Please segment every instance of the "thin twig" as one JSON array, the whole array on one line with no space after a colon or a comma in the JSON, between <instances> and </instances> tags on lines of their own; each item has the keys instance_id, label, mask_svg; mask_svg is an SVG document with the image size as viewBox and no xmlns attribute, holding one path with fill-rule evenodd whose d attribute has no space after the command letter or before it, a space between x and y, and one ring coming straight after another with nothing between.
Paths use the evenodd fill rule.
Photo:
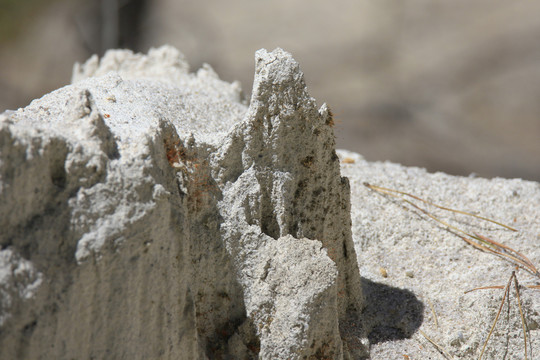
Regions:
<instances>
[{"instance_id":1,"label":"thin twig","mask_svg":"<svg viewBox=\"0 0 540 360\"><path fill-rule=\"evenodd\" d=\"M509 289L512 279L515 275L515 272L513 272L505 288L505 291L499 309L492 325L491 329L485 342L484 343L481 353L478 359L479 360L481 360L488 342L493 332L503 307L506 297L509 296Z\"/></svg>"},{"instance_id":2,"label":"thin twig","mask_svg":"<svg viewBox=\"0 0 540 360\"><path fill-rule=\"evenodd\" d=\"M453 358L442 346L438 344L433 340L426 335L422 330L419 330L419 331L424 337L427 340L446 358L452 360L453 360Z\"/></svg>"},{"instance_id":3,"label":"thin twig","mask_svg":"<svg viewBox=\"0 0 540 360\"><path fill-rule=\"evenodd\" d=\"M438 330L439 327L438 320L438 319L433 305L429 298L426 297L426 299L431 310L435 324Z\"/></svg>"},{"instance_id":4,"label":"thin twig","mask_svg":"<svg viewBox=\"0 0 540 360\"><path fill-rule=\"evenodd\" d=\"M508 246L477 233L470 233L455 226L445 221L440 219L425 209L417 205L404 197L409 197L440 209L470 216L493 223L513 231L518 231L509 226L491 219L467 212L438 205L411 194L401 191L364 183L365 186L373 190L399 199L420 211L427 216L446 227L460 237L466 242L477 249L487 252L505 259L521 267L535 276L540 278L540 272L526 256Z\"/></svg>"},{"instance_id":5,"label":"thin twig","mask_svg":"<svg viewBox=\"0 0 540 360\"><path fill-rule=\"evenodd\" d=\"M506 252L515 254L515 256L510 255L506 254L504 255L514 259L535 275L540 277L540 273L531 261L523 254L501 243L495 241L489 238L476 233L475 235L482 240L491 244L497 247L506 251Z\"/></svg>"},{"instance_id":6,"label":"thin twig","mask_svg":"<svg viewBox=\"0 0 540 360\"><path fill-rule=\"evenodd\" d=\"M527 335L528 331L525 319L525 317L521 302L521 299L519 291L519 283L515 271L513 271L508 284L506 286L492 286L480 287L470 290L464 292L466 293L477 290L494 289L501 289L505 288L505 292L497 317L498 317L504 303L504 301L508 296L508 301L510 301L510 296L509 287L513 278L516 291L516 295L520 314L520 320L521 320L524 338L525 350L525 360L527 360L527 352L528 354L527 345ZM540 287L539 285L525 285L525 287L533 289L539 289ZM490 335L498 319L496 318L491 330ZM484 346L484 349L489 337L489 335ZM484 350L482 350L483 355Z\"/></svg>"},{"instance_id":7,"label":"thin twig","mask_svg":"<svg viewBox=\"0 0 540 360\"><path fill-rule=\"evenodd\" d=\"M522 268L540 278L540 273L531 261L523 254L513 249L508 246L477 233L470 233L448 223L440 219L426 210L404 197L409 197L440 209L474 217L486 221L493 223L513 231L518 231L509 226L485 217L480 216L464 211L449 208L435 204L411 194L405 192L364 183L365 186L380 193L395 197L405 202L420 211L427 216L446 227L476 249L482 250L503 258ZM527 339L527 327L521 301L519 290L519 284L514 270L506 286L493 286L479 287L464 292L466 293L477 290L490 289L504 289L503 297L498 311L482 349L478 360L482 359L487 345L497 323L506 299L510 300L510 288L513 279L523 331L525 348L525 360L528 360ZM441 352L445 357L449 356L440 345L436 343L423 332L419 330L421 334ZM435 323L438 328L438 321L432 305L428 298L429 305L434 316ZM540 285L524 285L528 288L535 289L540 289Z\"/></svg>"},{"instance_id":8,"label":"thin twig","mask_svg":"<svg viewBox=\"0 0 540 360\"><path fill-rule=\"evenodd\" d=\"M464 291L465 294L475 291L480 290L497 289L503 289L506 287L503 285L494 285L496 286L491 286L479 287Z\"/></svg>"},{"instance_id":9,"label":"thin twig","mask_svg":"<svg viewBox=\"0 0 540 360\"><path fill-rule=\"evenodd\" d=\"M513 273L514 283L518 302L518 306L520 314L522 325L524 338L525 352L525 360L527 360L527 328L523 311L521 304L521 302L519 290L519 286L517 278L514 271Z\"/></svg>"},{"instance_id":10,"label":"thin twig","mask_svg":"<svg viewBox=\"0 0 540 360\"><path fill-rule=\"evenodd\" d=\"M499 289L503 289L506 287L503 285L495 285L493 286L478 287L468 290L464 291L465 294L475 291L480 290ZM529 289L540 289L540 285L520 285Z\"/></svg>"},{"instance_id":11,"label":"thin twig","mask_svg":"<svg viewBox=\"0 0 540 360\"><path fill-rule=\"evenodd\" d=\"M436 204L418 197L412 194L405 192L378 186L369 184L370 183L365 182L364 185L374 190L387 193L391 196L391 193L395 193L410 197L417 200L440 209L457 213L470 216L486 221L490 222L508 229L517 232L518 230L509 226L491 219L484 217L471 213L442 206Z\"/></svg>"}]
</instances>

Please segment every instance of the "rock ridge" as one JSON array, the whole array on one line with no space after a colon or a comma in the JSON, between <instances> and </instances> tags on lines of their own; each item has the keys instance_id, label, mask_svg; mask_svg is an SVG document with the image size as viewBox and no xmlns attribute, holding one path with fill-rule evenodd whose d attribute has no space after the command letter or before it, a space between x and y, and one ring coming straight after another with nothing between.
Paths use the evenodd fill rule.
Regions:
<instances>
[{"instance_id":1,"label":"rock ridge","mask_svg":"<svg viewBox=\"0 0 540 360\"><path fill-rule=\"evenodd\" d=\"M351 229L349 182L340 175L340 163L335 151L332 115L326 104L319 108L308 94L301 70L290 54L280 49L256 52L256 71L252 98L248 106L237 83L223 83L207 64L192 74L182 54L168 45L143 55L125 51L109 51L101 60L95 57L74 68L73 83L31 103L28 107L0 115L0 225L3 230L0 237L0 358L254 358L271 359L344 358L365 356L367 348L360 316L364 301Z\"/></svg>"}]
</instances>

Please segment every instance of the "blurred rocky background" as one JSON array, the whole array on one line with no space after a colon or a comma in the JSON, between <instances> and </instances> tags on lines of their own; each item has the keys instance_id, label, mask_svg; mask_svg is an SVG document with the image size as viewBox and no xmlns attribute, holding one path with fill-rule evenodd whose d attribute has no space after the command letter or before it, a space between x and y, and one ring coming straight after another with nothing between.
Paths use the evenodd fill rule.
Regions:
<instances>
[{"instance_id":1,"label":"blurred rocky background","mask_svg":"<svg viewBox=\"0 0 540 360\"><path fill-rule=\"evenodd\" d=\"M369 160L386 160L459 175L475 174L486 177L519 177L540 182L540 3L497 0L378 0L297 1L277 0L208 0L199 2L183 0L0 0L0 112L25 106L33 99L69 83L73 63L85 61L92 53L103 54L107 48L128 48L146 53L149 47L170 44L184 52L194 71L207 61L225 81L240 80L246 95L250 95L254 68L253 57L256 49L281 47L292 53L303 69L311 93L320 104L327 102L335 113L337 146L359 152Z\"/></svg>"}]
</instances>

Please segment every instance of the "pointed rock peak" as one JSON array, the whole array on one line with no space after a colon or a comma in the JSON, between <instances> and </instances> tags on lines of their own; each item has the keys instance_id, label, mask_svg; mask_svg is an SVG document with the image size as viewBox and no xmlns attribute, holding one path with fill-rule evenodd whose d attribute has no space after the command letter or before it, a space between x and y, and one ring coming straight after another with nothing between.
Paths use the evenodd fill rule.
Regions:
<instances>
[{"instance_id":1,"label":"pointed rock peak","mask_svg":"<svg viewBox=\"0 0 540 360\"><path fill-rule=\"evenodd\" d=\"M291 54L280 48L277 48L271 52L269 52L265 49L258 50L255 55L256 63L256 76L262 81L277 84L291 81L292 80L299 81L297 80L303 81L303 75L297 62L293 58Z\"/></svg>"},{"instance_id":2,"label":"pointed rock peak","mask_svg":"<svg viewBox=\"0 0 540 360\"><path fill-rule=\"evenodd\" d=\"M279 47L271 52L264 49L258 50L255 55L256 68L252 94L251 104L257 104L261 101L266 103L270 98L274 99L279 98L281 103L286 103L292 105L298 104L298 99L304 97L312 100L307 93L303 73L300 69L299 65L290 54Z\"/></svg>"}]
</instances>

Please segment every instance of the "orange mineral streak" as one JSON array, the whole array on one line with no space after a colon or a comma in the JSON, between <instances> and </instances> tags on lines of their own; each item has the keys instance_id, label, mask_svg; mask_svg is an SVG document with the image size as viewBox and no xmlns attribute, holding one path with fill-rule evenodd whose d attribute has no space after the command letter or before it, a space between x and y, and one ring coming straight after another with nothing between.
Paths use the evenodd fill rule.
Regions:
<instances>
[{"instance_id":1,"label":"orange mineral streak","mask_svg":"<svg viewBox=\"0 0 540 360\"><path fill-rule=\"evenodd\" d=\"M194 210L201 209L203 204L207 202L211 196L217 189L217 188L210 174L209 166L207 160L202 160L197 156L196 151L190 151L184 147L179 139L164 138L164 145L166 156L170 166L181 172L186 180L186 184L188 191L188 199L190 204Z\"/></svg>"}]
</instances>

